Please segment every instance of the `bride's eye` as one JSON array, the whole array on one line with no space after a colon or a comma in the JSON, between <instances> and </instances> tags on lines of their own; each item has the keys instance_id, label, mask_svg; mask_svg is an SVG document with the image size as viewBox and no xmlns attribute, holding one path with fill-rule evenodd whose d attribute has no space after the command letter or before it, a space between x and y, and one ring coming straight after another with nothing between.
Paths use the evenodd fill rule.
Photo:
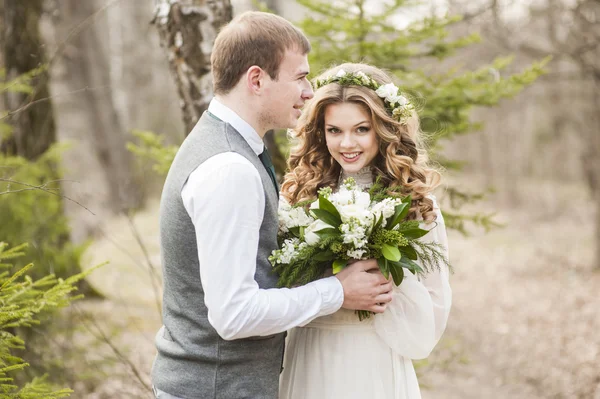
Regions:
<instances>
[{"instance_id":1,"label":"bride's eye","mask_svg":"<svg viewBox=\"0 0 600 399\"><path fill-rule=\"evenodd\" d=\"M362 133L366 133L370 131L370 127L368 126L361 126L357 128L357 132Z\"/></svg>"},{"instance_id":2,"label":"bride's eye","mask_svg":"<svg viewBox=\"0 0 600 399\"><path fill-rule=\"evenodd\" d=\"M335 128L328 128L327 131L329 133L336 134L334 133L339 133L340 131L339 129Z\"/></svg>"}]
</instances>

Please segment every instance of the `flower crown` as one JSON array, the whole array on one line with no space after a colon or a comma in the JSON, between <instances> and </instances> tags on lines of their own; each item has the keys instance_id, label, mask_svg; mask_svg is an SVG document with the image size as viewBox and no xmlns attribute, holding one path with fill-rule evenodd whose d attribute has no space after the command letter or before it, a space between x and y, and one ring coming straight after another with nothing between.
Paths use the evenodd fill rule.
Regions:
<instances>
[{"instance_id":1,"label":"flower crown","mask_svg":"<svg viewBox=\"0 0 600 399\"><path fill-rule=\"evenodd\" d=\"M407 98L403 96L398 87L391 83L383 85L378 84L375 80L363 72L359 71L355 73L345 71L341 68L336 74L322 79L317 79L315 83L317 89L331 83L336 83L343 86L347 86L354 85L367 87L375 91L378 96L382 98L387 109L394 118L402 124L406 124L411 115L414 108Z\"/></svg>"}]
</instances>

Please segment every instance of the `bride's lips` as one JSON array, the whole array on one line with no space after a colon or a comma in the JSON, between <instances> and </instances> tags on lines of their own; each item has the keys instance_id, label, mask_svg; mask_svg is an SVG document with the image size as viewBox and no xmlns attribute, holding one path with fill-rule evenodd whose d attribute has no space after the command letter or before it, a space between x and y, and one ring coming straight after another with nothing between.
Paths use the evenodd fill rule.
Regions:
<instances>
[{"instance_id":1,"label":"bride's lips","mask_svg":"<svg viewBox=\"0 0 600 399\"><path fill-rule=\"evenodd\" d=\"M354 152L350 153L340 153L341 156L344 161L348 163L353 163L357 161L360 157L363 154L360 152Z\"/></svg>"}]
</instances>

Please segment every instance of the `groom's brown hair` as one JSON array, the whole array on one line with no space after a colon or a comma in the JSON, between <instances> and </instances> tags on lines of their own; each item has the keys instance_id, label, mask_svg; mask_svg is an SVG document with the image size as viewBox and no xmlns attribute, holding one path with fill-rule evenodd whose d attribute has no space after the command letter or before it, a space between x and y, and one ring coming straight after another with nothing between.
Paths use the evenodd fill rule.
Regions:
<instances>
[{"instance_id":1,"label":"groom's brown hair","mask_svg":"<svg viewBox=\"0 0 600 399\"><path fill-rule=\"evenodd\" d=\"M234 88L242 75L253 65L258 66L269 74L272 79L277 80L280 66L287 50L297 51L302 54L307 54L311 49L310 43L304 34L287 20L276 15L262 12L248 11L235 18L221 30L215 41L211 58L211 63L213 78L213 88L215 94L226 94Z\"/></svg>"}]
</instances>

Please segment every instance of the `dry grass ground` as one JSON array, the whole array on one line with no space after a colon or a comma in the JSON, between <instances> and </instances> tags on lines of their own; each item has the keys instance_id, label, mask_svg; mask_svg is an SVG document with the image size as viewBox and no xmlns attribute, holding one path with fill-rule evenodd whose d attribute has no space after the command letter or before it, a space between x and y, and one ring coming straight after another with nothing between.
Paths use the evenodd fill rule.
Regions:
<instances>
[{"instance_id":1,"label":"dry grass ground","mask_svg":"<svg viewBox=\"0 0 600 399\"><path fill-rule=\"evenodd\" d=\"M486 234L478 231L469 237L450 232L451 256L457 272L452 277L454 303L447 331L431 357L419 367L424 399L515 398L573 398L600 399L600 273L591 268L593 248L593 209L583 187L536 183L517 188L522 194L518 203L496 200L487 204L485 209L498 212L498 219L507 225ZM102 284L102 274L96 276L110 300L80 303L79 308L94 316L99 326L108 331L112 342L132 364L121 361L107 343L96 346L97 353L86 355L114 357L113 362L103 369L104 383L82 383L75 387L78 393L75 397L95 398L146 398L151 396L138 380L147 383L154 351L153 336L160 323L155 303L151 298L153 288L147 277L149 272L136 270L144 266L143 255L135 248L135 239L127 235L126 223L116 220L108 231L118 232L118 246L127 249L128 256L107 241L98 242L92 249L88 259L92 263L109 258L112 262L103 272L110 284ZM151 258L156 267L155 221L156 208L145 211L136 222L142 235L148 238ZM136 266L126 266L131 256L143 258ZM472 185L478 180L472 176L463 183Z\"/></svg>"},{"instance_id":2,"label":"dry grass ground","mask_svg":"<svg viewBox=\"0 0 600 399\"><path fill-rule=\"evenodd\" d=\"M519 207L498 206L499 217L507 227L467 238L451 233L452 259L457 268L452 280L454 302L449 324L443 340L421 373L425 398L577 398L600 399L600 272L592 269L593 232L591 204L581 187L573 186L554 187L537 184L518 188L526 195L526 204Z\"/></svg>"}]
</instances>

